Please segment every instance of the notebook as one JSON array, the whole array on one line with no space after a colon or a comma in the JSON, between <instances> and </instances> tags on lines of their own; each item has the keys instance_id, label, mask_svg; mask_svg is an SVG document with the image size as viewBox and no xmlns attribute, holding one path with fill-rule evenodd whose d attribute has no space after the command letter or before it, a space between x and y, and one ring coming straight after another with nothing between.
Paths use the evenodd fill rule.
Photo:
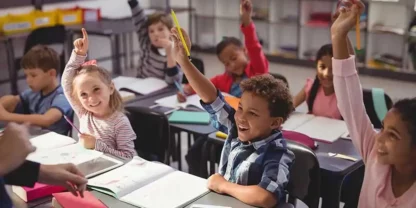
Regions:
<instances>
[{"instance_id":1,"label":"notebook","mask_svg":"<svg viewBox=\"0 0 416 208\"><path fill-rule=\"evenodd\" d=\"M192 124L209 124L210 122L210 115L206 112L183 111L174 111L169 118L169 122L172 123Z\"/></svg>"},{"instance_id":2,"label":"notebook","mask_svg":"<svg viewBox=\"0 0 416 208\"><path fill-rule=\"evenodd\" d=\"M14 194L15 194L25 202L30 202L34 200L49 196L55 193L61 192L66 190L66 188L59 186L47 185L45 184L35 183L34 187L30 187L12 186L12 190Z\"/></svg>"},{"instance_id":3,"label":"notebook","mask_svg":"<svg viewBox=\"0 0 416 208\"><path fill-rule=\"evenodd\" d=\"M188 107L193 106L198 108L204 110L204 109L200 103L200 97L196 94L192 95L187 97L187 101L183 103L180 103L177 98L177 94L169 96L156 100L155 103L161 106L163 106L173 108L180 108L184 109Z\"/></svg>"},{"instance_id":4,"label":"notebook","mask_svg":"<svg viewBox=\"0 0 416 208\"><path fill-rule=\"evenodd\" d=\"M150 162L138 157L134 157L131 161L121 167L98 176L89 180L88 185L91 189L107 194L132 205L140 207L149 208L172 207L181 207L186 204L201 196L209 191L206 187L206 179L200 178L183 172L177 171L170 167L160 163Z\"/></svg>"},{"instance_id":5,"label":"notebook","mask_svg":"<svg viewBox=\"0 0 416 208\"><path fill-rule=\"evenodd\" d=\"M73 144L76 142L73 138L66 136L54 132L50 132L48 133L34 137L29 140L37 149L36 151L39 151L53 149Z\"/></svg>"},{"instance_id":6,"label":"notebook","mask_svg":"<svg viewBox=\"0 0 416 208\"><path fill-rule=\"evenodd\" d=\"M106 208L108 207L104 204L92 194L90 192L86 191L84 193L84 198L74 196L72 193L68 192L59 193L53 194L54 198L53 197L52 203L53 207L58 208L71 208L75 207L94 208Z\"/></svg>"},{"instance_id":7,"label":"notebook","mask_svg":"<svg viewBox=\"0 0 416 208\"><path fill-rule=\"evenodd\" d=\"M347 127L344 121L340 120L323 117L315 116L311 114L307 114L296 112L291 114L289 118L282 126L282 130L288 130L297 132L302 133L316 140L323 142L330 143L334 142L347 133L348 131Z\"/></svg>"},{"instance_id":8,"label":"notebook","mask_svg":"<svg viewBox=\"0 0 416 208\"><path fill-rule=\"evenodd\" d=\"M134 93L126 91L119 91L119 93L122 98L123 102L127 102L135 98L136 95Z\"/></svg>"},{"instance_id":9,"label":"notebook","mask_svg":"<svg viewBox=\"0 0 416 208\"><path fill-rule=\"evenodd\" d=\"M59 148L46 151L35 152L28 155L27 160L49 165L58 164L71 163L75 164L82 173L88 178L99 174L115 168L120 166L124 163L105 155L101 152L86 149L79 143L74 144Z\"/></svg>"},{"instance_id":10,"label":"notebook","mask_svg":"<svg viewBox=\"0 0 416 208\"><path fill-rule=\"evenodd\" d=\"M119 77L113 79L114 86L115 85L117 90L121 91L125 90L133 92L138 94L145 95L152 93L167 87L169 85L163 80L152 77L145 78L145 79L130 77L119 76Z\"/></svg>"}]
</instances>

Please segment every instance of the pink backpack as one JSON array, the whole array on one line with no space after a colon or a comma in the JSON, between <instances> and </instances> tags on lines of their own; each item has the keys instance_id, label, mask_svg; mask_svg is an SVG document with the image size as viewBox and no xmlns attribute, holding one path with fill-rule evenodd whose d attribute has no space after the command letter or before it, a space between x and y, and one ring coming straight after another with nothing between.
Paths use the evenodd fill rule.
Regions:
<instances>
[{"instance_id":1,"label":"pink backpack","mask_svg":"<svg viewBox=\"0 0 416 208\"><path fill-rule=\"evenodd\" d=\"M289 140L291 140L302 144L305 145L313 150L317 148L318 146L316 142L311 138L308 136L298 132L292 131L282 130L283 137Z\"/></svg>"}]
</instances>

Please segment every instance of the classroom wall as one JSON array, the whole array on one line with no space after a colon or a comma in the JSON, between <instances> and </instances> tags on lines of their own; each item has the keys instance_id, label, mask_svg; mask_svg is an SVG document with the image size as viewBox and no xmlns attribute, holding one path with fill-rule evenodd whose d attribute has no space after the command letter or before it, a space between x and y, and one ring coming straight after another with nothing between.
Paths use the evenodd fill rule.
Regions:
<instances>
[{"instance_id":1,"label":"classroom wall","mask_svg":"<svg viewBox=\"0 0 416 208\"><path fill-rule=\"evenodd\" d=\"M85 1L77 3L85 7L95 8L100 7L102 12L102 17L122 18L131 16L131 12L127 3L127 0L123 0L123 2L112 0L93 0L89 1ZM110 47L110 42L108 38L95 36L90 35L90 47L89 58L94 59L102 57L109 57L111 52ZM0 44L0 80L8 79L7 62L7 58L5 49L3 44ZM0 16L9 13L17 14L29 12L32 9L29 5L24 7L4 9L0 9ZM25 39L23 36L23 38L15 39L13 43L16 57L21 57L23 54ZM69 8L75 6L74 2L65 2L65 3L45 5L43 10L50 10L58 8ZM188 13L182 13L177 15L182 27L188 30ZM4 84L0 84L0 96L10 94L10 85L6 83ZM187 6L187 0L171 0L171 6ZM150 0L139 0L143 7L155 6L157 5L155 1L151 2ZM98 62L101 65L112 72L112 60ZM133 43L134 50L138 50L138 37L133 33ZM21 91L27 88L24 79L19 82L19 90ZM53 48L58 51L64 50L63 48L55 45ZM137 64L139 60L137 54L134 58L134 63ZM133 70L125 70L126 75L127 74L133 73ZM121 64L125 60L121 57ZM23 75L22 70L19 75ZM121 50L122 48L122 44L120 44ZM161 4L165 1L162 0Z\"/></svg>"}]
</instances>

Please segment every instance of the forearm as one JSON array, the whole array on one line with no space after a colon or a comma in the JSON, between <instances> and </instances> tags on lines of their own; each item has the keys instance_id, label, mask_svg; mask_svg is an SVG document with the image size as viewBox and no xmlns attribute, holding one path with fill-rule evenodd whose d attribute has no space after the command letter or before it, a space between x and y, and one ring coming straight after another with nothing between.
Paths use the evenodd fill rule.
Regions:
<instances>
[{"instance_id":1,"label":"forearm","mask_svg":"<svg viewBox=\"0 0 416 208\"><path fill-rule=\"evenodd\" d=\"M350 55L348 45L349 40L347 39L347 35L343 34L332 34L331 36L333 48L333 54L335 59L341 60L349 58Z\"/></svg>"},{"instance_id":2,"label":"forearm","mask_svg":"<svg viewBox=\"0 0 416 208\"><path fill-rule=\"evenodd\" d=\"M229 182L228 182L223 186L222 191L224 193L230 195L247 204L258 207L274 207L277 203L277 201L273 195L273 194L258 186L257 185L247 186L240 185Z\"/></svg>"},{"instance_id":3,"label":"forearm","mask_svg":"<svg viewBox=\"0 0 416 208\"><path fill-rule=\"evenodd\" d=\"M210 103L214 102L217 97L217 91L215 87L212 82L203 75L190 61L187 61L181 64L181 66L182 70L185 74L189 82L189 83L193 89L200 97L204 103Z\"/></svg>"},{"instance_id":4,"label":"forearm","mask_svg":"<svg viewBox=\"0 0 416 208\"><path fill-rule=\"evenodd\" d=\"M172 55L171 52L168 52L167 55L167 68L171 68L176 66L177 65L176 61Z\"/></svg>"},{"instance_id":5,"label":"forearm","mask_svg":"<svg viewBox=\"0 0 416 208\"><path fill-rule=\"evenodd\" d=\"M0 98L0 105L1 105L9 112L14 112L15 109L20 100L17 96L9 95L7 95Z\"/></svg>"},{"instance_id":6,"label":"forearm","mask_svg":"<svg viewBox=\"0 0 416 208\"><path fill-rule=\"evenodd\" d=\"M134 157L136 154L133 141L130 142L129 145L119 146L118 145L117 149L111 147L102 141L97 139L96 141L95 150L105 153L107 153L117 157L129 159Z\"/></svg>"},{"instance_id":7,"label":"forearm","mask_svg":"<svg viewBox=\"0 0 416 208\"><path fill-rule=\"evenodd\" d=\"M78 113L82 110L82 106L78 104L78 102L74 99L73 90L73 81L76 75L76 70L85 62L86 56L87 55L78 55L73 51L69 60L62 75L61 82L62 86L65 96L72 107L76 113Z\"/></svg>"},{"instance_id":8,"label":"forearm","mask_svg":"<svg viewBox=\"0 0 416 208\"><path fill-rule=\"evenodd\" d=\"M353 46L352 45L351 41L347 36L348 51L350 55L355 55L355 50Z\"/></svg>"},{"instance_id":9,"label":"forearm","mask_svg":"<svg viewBox=\"0 0 416 208\"><path fill-rule=\"evenodd\" d=\"M47 128L55 122L41 114L32 114L26 115L28 114L22 114L8 113L5 117L4 121L8 122L25 123L29 123L32 125L34 125Z\"/></svg>"}]
</instances>

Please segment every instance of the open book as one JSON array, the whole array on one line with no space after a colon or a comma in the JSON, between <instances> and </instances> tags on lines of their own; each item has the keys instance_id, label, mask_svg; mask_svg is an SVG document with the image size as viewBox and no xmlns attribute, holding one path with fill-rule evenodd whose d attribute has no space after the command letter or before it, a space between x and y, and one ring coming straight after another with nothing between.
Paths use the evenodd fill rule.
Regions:
<instances>
[{"instance_id":1,"label":"open book","mask_svg":"<svg viewBox=\"0 0 416 208\"><path fill-rule=\"evenodd\" d=\"M39 151L53 149L65 146L76 143L76 142L73 138L66 136L53 132L48 132L50 133L43 134L39 136L34 137L29 140L33 146L34 146L38 149L35 151Z\"/></svg>"},{"instance_id":2,"label":"open book","mask_svg":"<svg viewBox=\"0 0 416 208\"><path fill-rule=\"evenodd\" d=\"M176 93L175 95L169 96L156 100L155 103L161 106L172 108L180 108L184 109L188 107L193 106L198 108L204 110L200 103L200 97L196 94L187 97L187 98L186 102L182 103L179 102L177 98L177 97Z\"/></svg>"},{"instance_id":3,"label":"open book","mask_svg":"<svg viewBox=\"0 0 416 208\"><path fill-rule=\"evenodd\" d=\"M88 185L91 189L108 194L124 202L137 206L146 208L177 207L181 207L187 204L208 192L206 185L206 180L183 172L177 171L166 165L160 163L150 162L139 157L135 157L129 162L123 166L94 178L89 180Z\"/></svg>"},{"instance_id":4,"label":"open book","mask_svg":"<svg viewBox=\"0 0 416 208\"><path fill-rule=\"evenodd\" d=\"M299 113L300 112L295 112L290 115L288 120L282 125L283 130L287 130L302 133L316 140L328 143L332 143L348 132L347 126L344 121L340 120L332 119L324 117L315 116L311 114Z\"/></svg>"},{"instance_id":5,"label":"open book","mask_svg":"<svg viewBox=\"0 0 416 208\"><path fill-rule=\"evenodd\" d=\"M133 92L138 94L145 95L149 94L167 87L169 85L163 80L152 77L145 78L145 79L130 77L119 76L119 77L113 79L113 82L117 90L125 90Z\"/></svg>"},{"instance_id":6,"label":"open book","mask_svg":"<svg viewBox=\"0 0 416 208\"><path fill-rule=\"evenodd\" d=\"M28 160L48 165L57 164L72 163L77 166L80 171L88 178L99 174L115 168L120 166L124 163L105 155L101 152L93 150L86 149L79 143L74 144L46 151L39 151L29 154L27 158Z\"/></svg>"}]
</instances>

